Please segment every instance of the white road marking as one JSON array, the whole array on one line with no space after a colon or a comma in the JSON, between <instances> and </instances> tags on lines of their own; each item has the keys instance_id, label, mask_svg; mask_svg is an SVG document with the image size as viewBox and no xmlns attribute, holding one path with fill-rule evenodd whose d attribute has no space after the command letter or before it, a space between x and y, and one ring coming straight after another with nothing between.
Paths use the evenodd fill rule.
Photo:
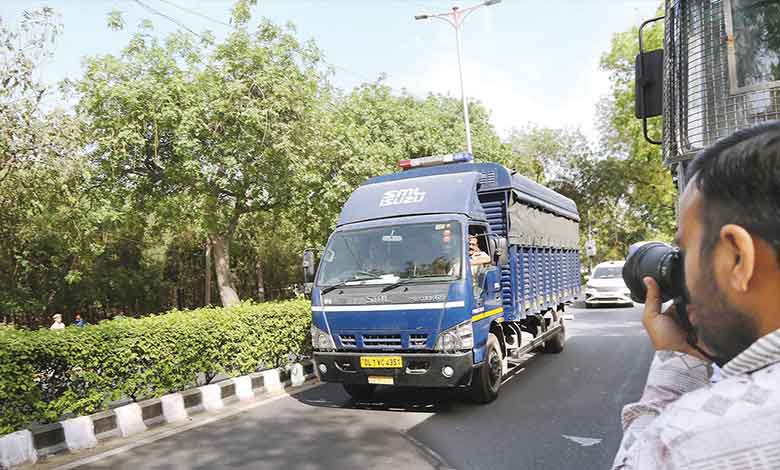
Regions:
<instances>
[{"instance_id":1,"label":"white road marking","mask_svg":"<svg viewBox=\"0 0 780 470\"><path fill-rule=\"evenodd\" d=\"M587 447L595 445L601 443L603 439L599 438L592 438L575 436L565 435L561 436L576 443L583 447Z\"/></svg>"}]
</instances>

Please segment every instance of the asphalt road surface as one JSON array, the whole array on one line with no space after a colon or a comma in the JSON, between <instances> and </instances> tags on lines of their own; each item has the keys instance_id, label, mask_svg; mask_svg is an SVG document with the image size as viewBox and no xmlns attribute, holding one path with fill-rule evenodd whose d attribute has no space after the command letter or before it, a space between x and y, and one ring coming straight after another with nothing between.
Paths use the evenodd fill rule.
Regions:
<instances>
[{"instance_id":1,"label":"asphalt road surface","mask_svg":"<svg viewBox=\"0 0 780 470\"><path fill-rule=\"evenodd\" d=\"M512 370L496 402L481 406L470 403L463 394L454 392L380 389L375 399L368 402L352 402L337 384L324 384L230 416L78 467L88 469L203 469L226 468L251 469L369 469L373 470L450 469L504 469L521 470L564 469L581 470L609 468L621 438L619 413L623 405L640 397L653 351L640 323L641 309L637 308L569 309L575 317L567 322L568 341L564 352L558 355L537 354ZM57 459L47 462L45 467L56 468ZM68 459L73 467L76 455Z\"/></svg>"}]
</instances>

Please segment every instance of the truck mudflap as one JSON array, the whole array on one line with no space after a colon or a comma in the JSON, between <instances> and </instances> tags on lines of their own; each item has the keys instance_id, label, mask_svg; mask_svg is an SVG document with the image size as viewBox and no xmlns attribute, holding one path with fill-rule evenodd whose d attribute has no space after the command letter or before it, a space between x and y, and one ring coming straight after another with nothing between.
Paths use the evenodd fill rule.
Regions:
<instances>
[{"instance_id":1,"label":"truck mudflap","mask_svg":"<svg viewBox=\"0 0 780 470\"><path fill-rule=\"evenodd\" d=\"M318 377L325 382L335 382L353 384L370 384L419 387L457 387L469 385L474 366L472 351L458 354L417 353L367 352L363 353L329 352L315 352L313 359Z\"/></svg>"}]
</instances>

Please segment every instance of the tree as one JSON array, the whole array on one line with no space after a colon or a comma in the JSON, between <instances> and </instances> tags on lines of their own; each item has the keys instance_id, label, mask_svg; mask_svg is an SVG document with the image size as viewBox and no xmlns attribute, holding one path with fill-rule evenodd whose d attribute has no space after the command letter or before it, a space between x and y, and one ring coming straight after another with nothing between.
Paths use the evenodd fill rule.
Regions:
<instances>
[{"instance_id":1,"label":"tree","mask_svg":"<svg viewBox=\"0 0 780 470\"><path fill-rule=\"evenodd\" d=\"M107 182L169 217L173 226L196 225L212 242L219 293L224 306L239 302L230 260L231 243L242 219L248 213L263 213L287 205L296 168L307 156L319 106L322 76L319 52L312 44L301 44L291 33L264 20L253 34L245 30L248 18L241 2L234 12L235 30L219 45L207 38L197 43L184 33L174 33L163 44L146 30L136 34L121 55L89 58L84 78L76 84L81 98L77 109L84 116L95 144L91 156Z\"/></svg>"},{"instance_id":2,"label":"tree","mask_svg":"<svg viewBox=\"0 0 780 470\"><path fill-rule=\"evenodd\" d=\"M0 182L8 178L13 172L49 157L49 153L60 149L57 130L51 128L49 124L56 124L56 120L47 120L40 106L48 91L47 87L36 79L35 72L37 65L50 54L50 48L61 29L53 10L49 8L39 10L30 12L26 11L18 28L10 28L0 20L0 89Z\"/></svg>"},{"instance_id":3,"label":"tree","mask_svg":"<svg viewBox=\"0 0 780 470\"><path fill-rule=\"evenodd\" d=\"M81 195L84 172L81 149L83 145L80 122L72 116L57 108L47 110L44 101L53 91L37 79L37 68L42 60L50 55L50 48L61 29L55 13L48 8L25 13L17 29L0 22L0 163L0 278L4 287L0 292L0 314L3 320L34 324L34 317L64 298L67 285L79 279L81 261L95 251L89 235L94 226L95 214Z\"/></svg>"},{"instance_id":4,"label":"tree","mask_svg":"<svg viewBox=\"0 0 780 470\"><path fill-rule=\"evenodd\" d=\"M524 175L533 179L542 184L546 184L569 174L580 160L590 158L592 151L587 139L579 130L571 129L558 129L542 127L534 125L529 125L520 129L513 129L508 140L512 150L512 160L509 165Z\"/></svg>"},{"instance_id":5,"label":"tree","mask_svg":"<svg viewBox=\"0 0 780 470\"><path fill-rule=\"evenodd\" d=\"M675 190L669 169L664 166L661 147L650 144L643 137L641 121L634 117L634 60L638 53L637 28L633 27L628 30L614 35L610 50L601 57L601 69L610 73L611 92L599 105L599 126L602 136L600 153L610 157L586 164L578 181L574 182L589 199L590 217L598 231L599 245L607 249L602 252L609 258L624 258L629 244L651 238L672 239L675 223ZM662 47L663 31L661 23L657 23L644 31L645 43L648 50ZM650 135L660 136L660 123L658 119L649 121Z\"/></svg>"},{"instance_id":6,"label":"tree","mask_svg":"<svg viewBox=\"0 0 780 470\"><path fill-rule=\"evenodd\" d=\"M301 185L295 193L297 197L294 214L307 240L315 246L323 244L335 225L335 220L342 206L353 190L371 177L397 171L399 160L424 156L464 151L465 135L460 101L448 96L431 94L423 98L416 97L405 91L395 92L380 80L359 87L346 94L333 96L329 110L322 118L315 159L310 159L303 175L298 181ZM474 153L478 161L509 161L511 154L508 146L502 143L489 121L489 113L479 102L470 105Z\"/></svg>"}]
</instances>

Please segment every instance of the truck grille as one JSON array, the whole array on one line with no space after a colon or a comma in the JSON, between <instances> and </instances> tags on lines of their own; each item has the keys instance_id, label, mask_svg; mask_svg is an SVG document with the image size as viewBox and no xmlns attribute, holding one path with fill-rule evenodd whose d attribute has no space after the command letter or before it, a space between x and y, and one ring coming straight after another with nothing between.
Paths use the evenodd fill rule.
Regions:
<instances>
[{"instance_id":1,"label":"truck grille","mask_svg":"<svg viewBox=\"0 0 780 470\"><path fill-rule=\"evenodd\" d=\"M424 334L413 334L409 336L409 346L412 348L420 348L426 346L427 342L428 335Z\"/></svg>"},{"instance_id":2,"label":"truck grille","mask_svg":"<svg viewBox=\"0 0 780 470\"><path fill-rule=\"evenodd\" d=\"M372 334L350 333L337 333L341 348L348 349L361 347L370 348L395 349L421 349L426 348L429 335L417 333L411 334Z\"/></svg>"},{"instance_id":3,"label":"truck grille","mask_svg":"<svg viewBox=\"0 0 780 470\"><path fill-rule=\"evenodd\" d=\"M398 334L394 335L363 335L363 344L367 347L390 347L401 348L401 336Z\"/></svg>"}]
</instances>

